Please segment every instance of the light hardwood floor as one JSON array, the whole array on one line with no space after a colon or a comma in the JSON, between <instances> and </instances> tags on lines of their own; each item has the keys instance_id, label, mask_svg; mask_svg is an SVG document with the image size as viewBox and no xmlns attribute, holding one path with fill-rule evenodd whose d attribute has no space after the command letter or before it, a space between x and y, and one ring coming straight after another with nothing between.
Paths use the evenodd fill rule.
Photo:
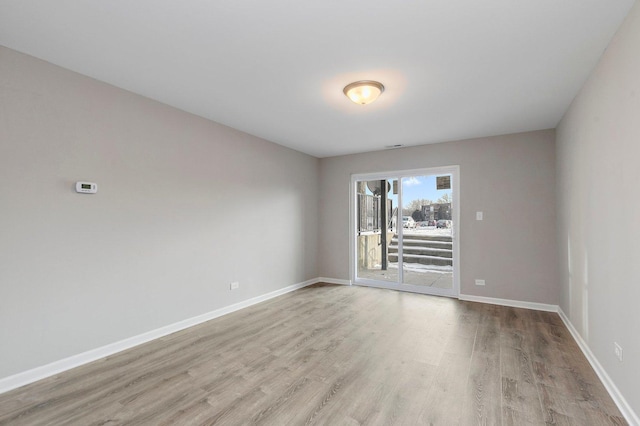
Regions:
<instances>
[{"instance_id":1,"label":"light hardwood floor","mask_svg":"<svg viewBox=\"0 0 640 426\"><path fill-rule=\"evenodd\" d=\"M24 387L0 396L0 425L26 425L211 424L326 425L393 424L418 425L620 425L627 424L557 314L369 288L326 285L311 286Z\"/></svg>"}]
</instances>

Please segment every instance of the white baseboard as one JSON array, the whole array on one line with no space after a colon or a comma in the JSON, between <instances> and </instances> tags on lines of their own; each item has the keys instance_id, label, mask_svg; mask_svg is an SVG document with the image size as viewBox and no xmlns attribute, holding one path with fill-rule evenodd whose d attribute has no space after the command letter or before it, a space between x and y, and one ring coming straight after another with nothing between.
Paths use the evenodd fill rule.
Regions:
<instances>
[{"instance_id":1,"label":"white baseboard","mask_svg":"<svg viewBox=\"0 0 640 426\"><path fill-rule=\"evenodd\" d=\"M352 285L351 281L349 280L338 279L322 277L319 277L317 282L321 282L325 283L343 285Z\"/></svg>"},{"instance_id":2,"label":"white baseboard","mask_svg":"<svg viewBox=\"0 0 640 426\"><path fill-rule=\"evenodd\" d=\"M307 281L291 285L275 291L228 306L194 317L187 319L135 336L72 356L4 378L0 379L0 394L37 381L76 367L86 364L122 351L185 329L273 298L319 282L329 282L324 279L315 278Z\"/></svg>"},{"instance_id":3,"label":"white baseboard","mask_svg":"<svg viewBox=\"0 0 640 426\"><path fill-rule=\"evenodd\" d=\"M491 304L512 307L536 310L550 312L558 312L558 305L554 305L531 302L519 301L515 300L494 298L479 296L460 294L458 298L461 300Z\"/></svg>"},{"instance_id":4,"label":"white baseboard","mask_svg":"<svg viewBox=\"0 0 640 426\"><path fill-rule=\"evenodd\" d=\"M590 349L588 345L583 339L561 308L558 308L558 313L569 331L605 387L612 398L627 421L631 425L640 425L640 419L628 403Z\"/></svg>"}]
</instances>

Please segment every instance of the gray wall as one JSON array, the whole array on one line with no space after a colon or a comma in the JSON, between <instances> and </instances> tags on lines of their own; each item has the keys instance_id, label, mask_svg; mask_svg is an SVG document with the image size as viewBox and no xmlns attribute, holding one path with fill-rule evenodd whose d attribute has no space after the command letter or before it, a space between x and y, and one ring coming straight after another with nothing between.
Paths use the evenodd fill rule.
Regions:
<instances>
[{"instance_id":1,"label":"gray wall","mask_svg":"<svg viewBox=\"0 0 640 426\"><path fill-rule=\"evenodd\" d=\"M73 355L319 276L316 266L318 160L4 48L0 48L0 347L0 378ZM100 190L94 195L75 194L73 187L76 180L97 181ZM229 282L240 281L239 290L229 291Z\"/></svg>"},{"instance_id":2,"label":"gray wall","mask_svg":"<svg viewBox=\"0 0 640 426\"><path fill-rule=\"evenodd\" d=\"M604 54L599 64L566 113L557 130L558 226L559 267L561 292L560 305L596 357L636 412L640 414L640 307L640 164L640 4L636 4ZM614 356L614 340L623 347L624 362L620 363Z\"/></svg>"},{"instance_id":3,"label":"gray wall","mask_svg":"<svg viewBox=\"0 0 640 426\"><path fill-rule=\"evenodd\" d=\"M558 303L555 225L555 135L553 130L534 132L438 144L320 159L320 200L319 265L321 277L349 279L349 186L351 174L453 165L460 165L460 229L461 293L471 295L553 304ZM486 279L486 287L475 286L474 278ZM484 221L475 221L475 211L484 211Z\"/></svg>"}]
</instances>

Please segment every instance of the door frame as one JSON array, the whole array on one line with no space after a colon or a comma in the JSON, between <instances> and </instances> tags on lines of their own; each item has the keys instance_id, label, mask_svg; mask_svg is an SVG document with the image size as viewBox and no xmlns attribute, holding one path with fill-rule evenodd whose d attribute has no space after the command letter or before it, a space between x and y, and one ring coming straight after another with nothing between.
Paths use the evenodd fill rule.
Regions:
<instances>
[{"instance_id":1,"label":"door frame","mask_svg":"<svg viewBox=\"0 0 640 426\"><path fill-rule=\"evenodd\" d=\"M458 164L449 166L431 167L417 169L399 170L371 173L360 173L351 175L349 194L349 274L351 283L364 286L397 290L418 293L458 298L460 293L460 228L459 224L460 198L460 168ZM429 175L441 175L448 174L452 175L452 198L453 204L452 215L453 229L452 233L453 251L453 288L450 290L407 284L399 282L391 282L357 277L357 201L356 182L387 179L398 179L398 213L397 226L401 226L402 208L402 178ZM399 264L401 259L402 233L399 234L399 251L398 256ZM403 272L399 265L398 273L399 281Z\"/></svg>"}]
</instances>

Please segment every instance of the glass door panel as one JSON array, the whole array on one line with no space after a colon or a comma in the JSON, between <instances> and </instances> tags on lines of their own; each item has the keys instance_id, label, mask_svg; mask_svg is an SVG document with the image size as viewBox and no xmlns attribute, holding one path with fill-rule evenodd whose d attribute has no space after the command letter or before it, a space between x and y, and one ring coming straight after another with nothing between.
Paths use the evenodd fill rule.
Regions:
<instances>
[{"instance_id":1,"label":"glass door panel","mask_svg":"<svg viewBox=\"0 0 640 426\"><path fill-rule=\"evenodd\" d=\"M453 222L452 218L453 206L451 175L440 174L402 177L402 214L403 218L402 235L402 282L406 284L448 290L453 290Z\"/></svg>"},{"instance_id":2,"label":"glass door panel","mask_svg":"<svg viewBox=\"0 0 640 426\"><path fill-rule=\"evenodd\" d=\"M399 278L396 254L395 264L391 253L394 237L397 230L398 179L380 179L378 180L356 181L356 187L357 221L356 225L357 277L367 279L392 282L398 282Z\"/></svg>"}]
</instances>

